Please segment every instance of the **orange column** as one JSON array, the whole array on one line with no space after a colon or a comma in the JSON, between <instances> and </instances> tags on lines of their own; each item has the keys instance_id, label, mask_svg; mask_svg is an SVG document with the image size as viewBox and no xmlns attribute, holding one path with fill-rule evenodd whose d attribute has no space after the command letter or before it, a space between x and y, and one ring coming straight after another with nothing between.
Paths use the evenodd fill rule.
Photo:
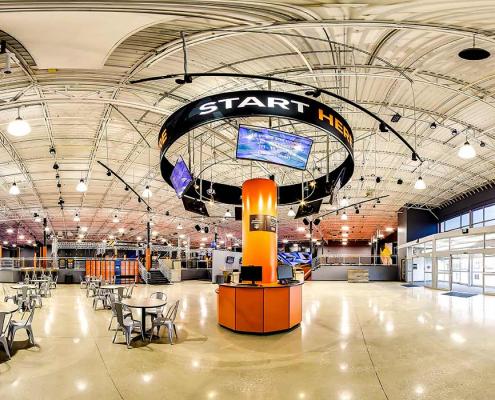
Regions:
<instances>
[{"instance_id":1,"label":"orange column","mask_svg":"<svg viewBox=\"0 0 495 400\"><path fill-rule=\"evenodd\" d=\"M243 208L242 217L242 223L243 265L263 266L263 283L272 283L277 281L277 207L277 186L273 180L261 179L252 179L245 182L242 187L242 204Z\"/></svg>"},{"instance_id":2,"label":"orange column","mask_svg":"<svg viewBox=\"0 0 495 400\"><path fill-rule=\"evenodd\" d=\"M151 249L148 247L147 246L145 253L145 267L148 272L151 268Z\"/></svg>"}]
</instances>

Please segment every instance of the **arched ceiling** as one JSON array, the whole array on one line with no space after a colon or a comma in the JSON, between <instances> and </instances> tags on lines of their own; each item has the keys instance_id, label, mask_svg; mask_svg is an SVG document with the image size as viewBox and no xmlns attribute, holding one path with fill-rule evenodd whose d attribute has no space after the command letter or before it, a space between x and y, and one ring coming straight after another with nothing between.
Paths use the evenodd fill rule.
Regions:
<instances>
[{"instance_id":1,"label":"arched ceiling","mask_svg":"<svg viewBox=\"0 0 495 400\"><path fill-rule=\"evenodd\" d=\"M265 2L227 1L111 2L0 1L0 35L15 58L12 75L0 75L0 237L11 242L16 239L4 233L9 226L40 240L43 228L32 220L35 212L47 217L51 229L65 237L76 238L78 225L90 228L85 239L103 239L125 227L124 240L144 236L146 211L113 176L109 177L97 161L103 161L141 192L148 181L154 194L150 200L157 237L174 238L180 222L195 242L202 237L192 227L201 220L183 211L182 204L160 176L157 134L165 118L186 102L216 92L269 87L266 82L237 78L196 78L192 84L179 85L172 79L132 85L134 79L183 72L182 31L186 36L189 72L221 72L271 75L321 87L353 100L388 121L395 112L403 117L392 126L413 146L424 160L423 165L411 160L411 152L393 135L379 131L377 122L348 105L322 95L319 99L340 111L354 129L356 170L352 181L338 194L357 202L373 196L389 195L380 202L363 205L359 214L349 213L350 239L368 239L378 229L396 225L397 211L406 204L433 209L455 196L493 182L495 123L493 56L483 61L463 61L456 54L471 44L475 33L477 45L495 54L495 3L489 0L469 1L385 1L318 3L303 1ZM221 123L194 131L194 172L224 157L214 170L216 177L238 183L249 176L266 176L271 172L297 183L301 174L269 165L251 167L235 161L235 127ZM222 222L225 205L208 206L213 217L203 223L217 223L220 235L230 232L240 236L240 225L231 221ZM15 138L6 133L7 124L16 117L18 107L33 129L28 137ZM317 234L332 239L342 224L337 216L326 216ZM294 228L297 224L286 218L287 208L281 208L280 237L301 238ZM474 160L461 160L456 153L467 137L479 153ZM55 24L52 31L34 41L32 26L35 19ZM88 54L95 56L93 64L81 62L69 49L83 41ZM301 88L273 83L271 89L301 93ZM413 185L420 174L429 186L425 191L414 190ZM83 195L74 189L81 177L87 179L88 191ZM186 140L175 145L173 156L186 155ZM312 153L312 166L324 161L325 151ZM22 194L13 198L7 191L15 180ZM60 165L60 194L53 167L55 160ZM121 223L112 224L113 214L118 213ZM50 145L56 148L56 160L49 153ZM81 223L73 222L74 213L80 213ZM65 200L63 211L58 204L60 195ZM321 211L330 211L333 206L325 203ZM105 64L98 66L97 54ZM140 135L153 145L150 149Z\"/></svg>"}]
</instances>

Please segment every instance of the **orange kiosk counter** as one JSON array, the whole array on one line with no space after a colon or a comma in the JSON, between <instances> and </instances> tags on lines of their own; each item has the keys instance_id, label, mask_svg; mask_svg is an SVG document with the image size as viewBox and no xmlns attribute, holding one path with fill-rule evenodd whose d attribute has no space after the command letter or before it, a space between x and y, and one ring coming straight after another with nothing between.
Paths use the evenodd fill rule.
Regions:
<instances>
[{"instance_id":1,"label":"orange kiosk counter","mask_svg":"<svg viewBox=\"0 0 495 400\"><path fill-rule=\"evenodd\" d=\"M218 291L218 323L224 327L238 332L259 333L271 333L288 330L298 325L302 319L302 283L283 285L275 283L256 286L229 284L220 284Z\"/></svg>"}]
</instances>

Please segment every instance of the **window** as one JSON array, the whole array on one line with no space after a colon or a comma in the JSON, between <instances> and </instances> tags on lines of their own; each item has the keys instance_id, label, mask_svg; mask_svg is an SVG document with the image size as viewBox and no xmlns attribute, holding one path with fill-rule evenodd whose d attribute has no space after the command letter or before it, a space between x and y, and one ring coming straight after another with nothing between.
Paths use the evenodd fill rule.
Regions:
<instances>
[{"instance_id":1,"label":"window","mask_svg":"<svg viewBox=\"0 0 495 400\"><path fill-rule=\"evenodd\" d=\"M460 216L458 216L453 218L452 218L445 221L445 231L451 231L449 230L459 229L461 225L460 224L461 221Z\"/></svg>"},{"instance_id":2,"label":"window","mask_svg":"<svg viewBox=\"0 0 495 400\"><path fill-rule=\"evenodd\" d=\"M437 239L436 242L436 251L444 251L449 250L449 239L447 238L445 239Z\"/></svg>"},{"instance_id":3,"label":"window","mask_svg":"<svg viewBox=\"0 0 495 400\"><path fill-rule=\"evenodd\" d=\"M484 214L484 220L486 221L495 220L495 205L493 205L491 206L485 207Z\"/></svg>"},{"instance_id":4,"label":"window","mask_svg":"<svg viewBox=\"0 0 495 400\"><path fill-rule=\"evenodd\" d=\"M482 223L484 219L483 214L483 209L481 208L482 209L474 210L472 214L473 218L473 226L475 226L475 223L478 227L480 222L481 223ZM481 225L482 227L482 224Z\"/></svg>"},{"instance_id":5,"label":"window","mask_svg":"<svg viewBox=\"0 0 495 400\"><path fill-rule=\"evenodd\" d=\"M483 248L484 243L484 239L483 235L467 235L465 236L454 237L450 239L450 248L453 250L471 249L478 248Z\"/></svg>"},{"instance_id":6,"label":"window","mask_svg":"<svg viewBox=\"0 0 495 400\"><path fill-rule=\"evenodd\" d=\"M464 214L461 217L461 227L468 227L470 225L469 220L469 212Z\"/></svg>"}]
</instances>

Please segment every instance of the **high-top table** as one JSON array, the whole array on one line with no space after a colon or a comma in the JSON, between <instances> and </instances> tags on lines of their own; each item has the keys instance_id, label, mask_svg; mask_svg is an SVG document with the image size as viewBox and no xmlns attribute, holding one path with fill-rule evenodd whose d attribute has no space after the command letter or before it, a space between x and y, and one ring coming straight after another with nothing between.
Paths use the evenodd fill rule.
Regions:
<instances>
[{"instance_id":1,"label":"high-top table","mask_svg":"<svg viewBox=\"0 0 495 400\"><path fill-rule=\"evenodd\" d=\"M146 314L145 310L148 308L156 308L165 306L167 303L167 299L162 299L143 297L138 297L129 299L124 299L120 302L130 308L140 308L142 316L142 323L143 335L147 334L146 325Z\"/></svg>"}]
</instances>

